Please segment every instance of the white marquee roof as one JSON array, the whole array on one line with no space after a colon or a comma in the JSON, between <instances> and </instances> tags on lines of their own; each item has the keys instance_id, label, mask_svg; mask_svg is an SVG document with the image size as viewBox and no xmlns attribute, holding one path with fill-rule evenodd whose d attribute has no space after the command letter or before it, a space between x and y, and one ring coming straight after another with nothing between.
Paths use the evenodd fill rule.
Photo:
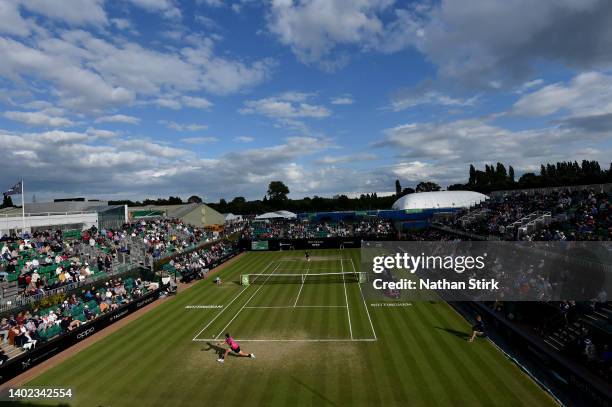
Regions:
<instances>
[{"instance_id":1,"label":"white marquee roof","mask_svg":"<svg viewBox=\"0 0 612 407\"><path fill-rule=\"evenodd\" d=\"M397 210L414 209L464 208L473 206L489 198L485 195L477 192L469 191L438 191L434 192L425 192L409 194L400 198L393 204L392 208Z\"/></svg>"},{"instance_id":2,"label":"white marquee roof","mask_svg":"<svg viewBox=\"0 0 612 407\"><path fill-rule=\"evenodd\" d=\"M293 219L298 218L296 214L289 211L283 210L278 211L265 213L256 217L255 219L277 219L281 218L286 219Z\"/></svg>"}]
</instances>

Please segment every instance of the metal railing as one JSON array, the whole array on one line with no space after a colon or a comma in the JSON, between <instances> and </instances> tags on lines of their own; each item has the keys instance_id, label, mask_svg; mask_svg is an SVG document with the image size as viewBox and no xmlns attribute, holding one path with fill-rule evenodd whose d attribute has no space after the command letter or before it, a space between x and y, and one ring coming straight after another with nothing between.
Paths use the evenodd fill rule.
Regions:
<instances>
[{"instance_id":1,"label":"metal railing","mask_svg":"<svg viewBox=\"0 0 612 407\"><path fill-rule=\"evenodd\" d=\"M25 218L32 217L55 216L63 216L85 214L96 214L96 212L86 211L70 211L66 212L51 212L29 213L25 213ZM15 217L19 218L23 217L21 213L18 214L0 213L0 217L9 218Z\"/></svg>"}]
</instances>

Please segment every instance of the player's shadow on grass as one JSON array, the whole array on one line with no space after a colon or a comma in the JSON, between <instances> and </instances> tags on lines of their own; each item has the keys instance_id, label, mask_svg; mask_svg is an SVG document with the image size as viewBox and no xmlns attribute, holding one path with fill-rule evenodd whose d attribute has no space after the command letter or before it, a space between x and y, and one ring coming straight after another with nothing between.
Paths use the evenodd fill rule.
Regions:
<instances>
[{"instance_id":1,"label":"player's shadow on grass","mask_svg":"<svg viewBox=\"0 0 612 407\"><path fill-rule=\"evenodd\" d=\"M333 406L338 406L334 401L326 397L326 396L319 392L315 389L309 386L295 377L291 376L292 379L300 385L308 390L312 393L320 398L320 399Z\"/></svg>"},{"instance_id":2,"label":"player's shadow on grass","mask_svg":"<svg viewBox=\"0 0 612 407\"><path fill-rule=\"evenodd\" d=\"M220 357L224 355L225 353L225 348L222 347L210 342L207 342L208 347L206 348L202 348L202 351L207 351L214 350L218 357Z\"/></svg>"},{"instance_id":3,"label":"player's shadow on grass","mask_svg":"<svg viewBox=\"0 0 612 407\"><path fill-rule=\"evenodd\" d=\"M441 330L442 330L451 334L463 340L467 340L470 336L471 335L467 333L462 331L458 331L450 328L436 327L434 328Z\"/></svg>"}]
</instances>

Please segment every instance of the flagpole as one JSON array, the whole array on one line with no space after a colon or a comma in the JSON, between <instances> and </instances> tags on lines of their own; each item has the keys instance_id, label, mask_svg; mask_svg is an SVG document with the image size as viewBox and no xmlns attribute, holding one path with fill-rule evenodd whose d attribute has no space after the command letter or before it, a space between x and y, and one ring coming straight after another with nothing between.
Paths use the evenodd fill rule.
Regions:
<instances>
[{"instance_id":1,"label":"flagpole","mask_svg":"<svg viewBox=\"0 0 612 407\"><path fill-rule=\"evenodd\" d=\"M21 182L22 202L22 233L25 234L25 202L24 195L25 197L24 188L24 182L22 178Z\"/></svg>"}]
</instances>

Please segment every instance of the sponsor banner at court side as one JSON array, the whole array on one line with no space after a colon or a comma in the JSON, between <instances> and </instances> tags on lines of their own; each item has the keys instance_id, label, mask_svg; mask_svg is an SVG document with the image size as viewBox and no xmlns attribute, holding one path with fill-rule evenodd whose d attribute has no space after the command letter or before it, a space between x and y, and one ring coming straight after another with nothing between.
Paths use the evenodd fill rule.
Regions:
<instances>
[{"instance_id":1,"label":"sponsor banner at court side","mask_svg":"<svg viewBox=\"0 0 612 407\"><path fill-rule=\"evenodd\" d=\"M87 323L63 335L48 342L40 344L33 350L27 352L22 355L11 360L0 368L0 383L3 383L20 374L58 353L83 340L89 337L118 320L130 314L148 304L156 300L159 296L160 290L156 290L146 294L137 300L123 306L112 312L107 313L99 317L95 320Z\"/></svg>"}]
</instances>

